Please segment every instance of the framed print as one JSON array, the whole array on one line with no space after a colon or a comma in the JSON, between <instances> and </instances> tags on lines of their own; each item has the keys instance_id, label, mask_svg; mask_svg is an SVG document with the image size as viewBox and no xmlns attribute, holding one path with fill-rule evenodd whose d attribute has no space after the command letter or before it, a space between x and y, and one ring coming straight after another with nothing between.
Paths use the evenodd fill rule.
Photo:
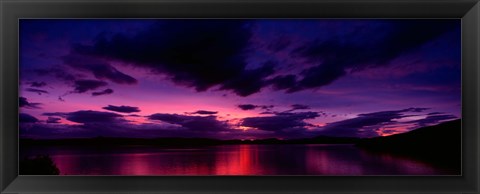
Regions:
<instances>
[{"instance_id":1,"label":"framed print","mask_svg":"<svg viewBox=\"0 0 480 194\"><path fill-rule=\"evenodd\" d=\"M206 192L229 193L241 192L268 193L365 193L478 193L479 61L479 1L310 1L300 2L278 1L144 1L2 1L1 132L1 193L100 192L176 192L183 193Z\"/></svg>"}]
</instances>

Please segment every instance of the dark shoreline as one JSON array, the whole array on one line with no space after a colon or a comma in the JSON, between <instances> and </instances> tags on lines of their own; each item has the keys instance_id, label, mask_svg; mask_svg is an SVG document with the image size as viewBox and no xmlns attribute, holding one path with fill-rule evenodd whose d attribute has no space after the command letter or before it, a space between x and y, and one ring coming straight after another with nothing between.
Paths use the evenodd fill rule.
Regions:
<instances>
[{"instance_id":1,"label":"dark shoreline","mask_svg":"<svg viewBox=\"0 0 480 194\"><path fill-rule=\"evenodd\" d=\"M434 126L424 127L408 132L400 134L383 137L367 138L356 138L334 137L320 136L315 138L286 140L274 139L244 140L223 140L203 138L154 138L150 139L140 138L121 138L107 137L85 138L59 139L44 139L40 140L30 139L20 139L20 146L21 150L29 147L42 146L64 146L101 147L132 146L148 146L164 148L186 148L223 145L277 145L300 144L350 144L368 152L383 154L390 154L422 161L444 168L451 169L459 174L461 169L461 120L460 119L442 123Z\"/></svg>"},{"instance_id":2,"label":"dark shoreline","mask_svg":"<svg viewBox=\"0 0 480 194\"><path fill-rule=\"evenodd\" d=\"M269 139L247 140L241 140L237 139L231 140L224 140L204 138L153 138L149 139L143 138L125 138L103 137L98 137L94 138L82 138L60 139L20 139L20 145L30 146L41 145L95 145L99 146L106 145L138 145L161 146L186 146L231 145L238 145L245 144L249 145L256 144L354 144L359 142L360 138L325 137L320 137L304 139L281 140L273 138Z\"/></svg>"},{"instance_id":3,"label":"dark shoreline","mask_svg":"<svg viewBox=\"0 0 480 194\"><path fill-rule=\"evenodd\" d=\"M456 120L445 122L434 126L424 127L408 132L391 136L362 139L357 142L355 146L372 152L387 153L425 161L446 168L458 170L460 175L462 156L461 143L462 145L461 121L460 119Z\"/></svg>"}]
</instances>

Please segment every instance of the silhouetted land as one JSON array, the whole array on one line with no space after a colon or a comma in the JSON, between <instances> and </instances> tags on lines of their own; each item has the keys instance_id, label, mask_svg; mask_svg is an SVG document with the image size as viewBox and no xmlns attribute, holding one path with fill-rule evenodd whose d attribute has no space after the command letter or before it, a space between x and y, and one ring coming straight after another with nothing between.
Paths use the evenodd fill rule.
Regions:
<instances>
[{"instance_id":1,"label":"silhouetted land","mask_svg":"<svg viewBox=\"0 0 480 194\"><path fill-rule=\"evenodd\" d=\"M371 151L395 154L422 160L448 168L460 171L461 167L461 119L445 122L434 126L424 127L408 132L400 134L383 137L378 137L366 139L362 139L357 142L357 146Z\"/></svg>"},{"instance_id":2,"label":"silhouetted land","mask_svg":"<svg viewBox=\"0 0 480 194\"><path fill-rule=\"evenodd\" d=\"M117 138L107 137L85 138L59 139L44 140L24 139L20 139L21 145L97 145L143 145L166 146L198 146L217 145L240 144L351 144L355 143L360 139L356 138L332 137L320 136L320 137L304 139L282 140L273 138L269 139L247 140L223 140L204 138L154 138L150 139L140 138Z\"/></svg>"},{"instance_id":3,"label":"silhouetted land","mask_svg":"<svg viewBox=\"0 0 480 194\"><path fill-rule=\"evenodd\" d=\"M51 158L47 155L38 155L38 156L31 158L24 158L19 161L19 174L22 175L59 175L60 173L59 169L57 167Z\"/></svg>"},{"instance_id":4,"label":"silhouetted land","mask_svg":"<svg viewBox=\"0 0 480 194\"><path fill-rule=\"evenodd\" d=\"M191 147L221 145L250 144L354 144L358 147L370 152L377 152L396 155L423 161L445 168L451 169L456 172L460 172L461 162L461 120L455 120L446 122L433 126L420 128L412 131L400 134L383 137L367 138L362 139L358 138L320 136L313 138L285 140L273 139L243 140L223 140L203 138L154 138L150 139L140 138L123 138L107 137L85 138L40 140L28 139L20 139L20 146L24 147L35 146L54 146L58 145L63 146L124 146L137 145L167 147ZM55 172L52 168L48 167L48 158L44 157L37 157L36 159L24 160L23 166L30 168L37 163L50 172Z\"/></svg>"}]
</instances>

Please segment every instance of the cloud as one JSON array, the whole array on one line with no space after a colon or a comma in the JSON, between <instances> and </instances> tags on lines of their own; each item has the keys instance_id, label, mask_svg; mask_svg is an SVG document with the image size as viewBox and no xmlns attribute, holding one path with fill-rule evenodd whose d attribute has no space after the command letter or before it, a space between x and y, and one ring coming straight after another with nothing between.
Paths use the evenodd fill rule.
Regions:
<instances>
[{"instance_id":1,"label":"cloud","mask_svg":"<svg viewBox=\"0 0 480 194\"><path fill-rule=\"evenodd\" d=\"M176 84L194 88L198 91L205 91L214 86L218 86L222 90L229 90L240 96L247 96L257 92L266 85L264 78L273 73L273 65L265 64L261 67L250 69L246 68L246 54L251 36L251 26L249 22L242 20L163 20L156 23L145 30L129 36L119 33L114 35L110 38L101 35L93 45L74 45L73 49L79 54L106 58L122 61L135 66L149 69L158 74L165 75Z\"/></svg>"},{"instance_id":2,"label":"cloud","mask_svg":"<svg viewBox=\"0 0 480 194\"><path fill-rule=\"evenodd\" d=\"M81 111L63 113L61 112L47 113L43 113L43 115L48 116L56 116L61 117L73 122L86 124L93 123L104 123L111 124L120 122L124 122L123 116L119 114L109 112L105 112L89 110L79 110Z\"/></svg>"},{"instance_id":3,"label":"cloud","mask_svg":"<svg viewBox=\"0 0 480 194\"><path fill-rule=\"evenodd\" d=\"M94 90L100 87L106 86L107 84L107 83L103 81L93 80L77 80L75 81L74 82L74 93L82 93L86 92L90 90Z\"/></svg>"},{"instance_id":4,"label":"cloud","mask_svg":"<svg viewBox=\"0 0 480 194\"><path fill-rule=\"evenodd\" d=\"M427 108L409 108L407 109L398 110L390 111L383 111L370 113L360 114L357 117L340 121L329 123L325 126L321 128L319 133L322 135L336 136L347 137L373 137L379 135L374 131L380 127L385 126L396 123L395 119L399 119L412 116L404 113L413 112L417 113L429 109Z\"/></svg>"},{"instance_id":5,"label":"cloud","mask_svg":"<svg viewBox=\"0 0 480 194\"><path fill-rule=\"evenodd\" d=\"M245 104L241 104L236 106L243 110L253 110L257 108L260 108L264 110L269 110L273 108L275 106L273 105L261 105Z\"/></svg>"},{"instance_id":6,"label":"cloud","mask_svg":"<svg viewBox=\"0 0 480 194\"><path fill-rule=\"evenodd\" d=\"M292 41L289 37L285 36L281 36L270 43L267 47L267 49L271 50L275 52L278 52L283 50L289 46L290 44L291 46Z\"/></svg>"},{"instance_id":7,"label":"cloud","mask_svg":"<svg viewBox=\"0 0 480 194\"><path fill-rule=\"evenodd\" d=\"M297 83L297 76L295 75L279 75L268 81L273 87L276 90L282 90L287 89L289 90L294 89Z\"/></svg>"},{"instance_id":8,"label":"cloud","mask_svg":"<svg viewBox=\"0 0 480 194\"><path fill-rule=\"evenodd\" d=\"M93 92L92 95L92 96L96 96L105 95L112 94L114 91L113 90L109 88L110 89L106 89L102 91L97 92Z\"/></svg>"},{"instance_id":9,"label":"cloud","mask_svg":"<svg viewBox=\"0 0 480 194\"><path fill-rule=\"evenodd\" d=\"M308 105L296 104L291 105L292 109L289 111L298 110L310 109L310 107Z\"/></svg>"},{"instance_id":10,"label":"cloud","mask_svg":"<svg viewBox=\"0 0 480 194\"><path fill-rule=\"evenodd\" d=\"M226 138L223 134L216 131L212 132L204 131L194 131L167 124L146 123L140 124L136 124L125 122L102 122L98 123L85 123L81 125L70 125L58 123L32 123L20 125L20 137L25 138L53 139L58 138L89 138L101 136L106 137L117 137L140 138L176 137L185 137L189 138L196 137L221 138ZM235 137L241 137L244 135L257 134L253 132L243 132L229 131L228 133L233 135Z\"/></svg>"},{"instance_id":11,"label":"cloud","mask_svg":"<svg viewBox=\"0 0 480 194\"><path fill-rule=\"evenodd\" d=\"M167 123L179 125L186 129L194 131L204 131L208 132L229 130L228 125L224 122L217 120L217 116L193 116L176 114L157 113L147 117L151 120L157 120L162 121Z\"/></svg>"},{"instance_id":12,"label":"cloud","mask_svg":"<svg viewBox=\"0 0 480 194\"><path fill-rule=\"evenodd\" d=\"M90 72L98 79L106 79L118 84L136 84L138 80L126 74L121 72L109 64L101 60L92 58L87 56L71 54L63 57L62 58L65 63L78 70Z\"/></svg>"},{"instance_id":13,"label":"cloud","mask_svg":"<svg viewBox=\"0 0 480 194\"><path fill-rule=\"evenodd\" d=\"M313 66L304 70L301 74L303 77L294 83L292 75L288 77L279 77L273 80L274 88L279 89L285 89L289 92L293 92L312 88L316 88L328 85L339 78L346 75L348 71L358 71L370 68L387 65L394 59L433 40L446 32L459 27L458 22L454 21L436 20L398 20L390 22L381 32L369 31L370 35L376 33L377 37L374 38L362 39L360 34L334 39L322 40L318 39L297 48L292 52L292 57L302 57L306 59L307 63L313 64Z\"/></svg>"},{"instance_id":14,"label":"cloud","mask_svg":"<svg viewBox=\"0 0 480 194\"><path fill-rule=\"evenodd\" d=\"M268 85L268 82L264 78L274 73L274 64L266 64L261 67L256 69L249 70L245 70L240 74L225 82L220 89L227 90L231 90L237 95L245 97L258 92L264 87Z\"/></svg>"},{"instance_id":15,"label":"cloud","mask_svg":"<svg viewBox=\"0 0 480 194\"><path fill-rule=\"evenodd\" d=\"M239 108L243 110L252 110L256 108L257 108L257 106L252 104L242 104L237 106L239 107Z\"/></svg>"},{"instance_id":16,"label":"cloud","mask_svg":"<svg viewBox=\"0 0 480 194\"><path fill-rule=\"evenodd\" d=\"M35 123L39 121L38 119L28 114L24 113L20 113L19 116L19 122L22 123Z\"/></svg>"},{"instance_id":17,"label":"cloud","mask_svg":"<svg viewBox=\"0 0 480 194\"><path fill-rule=\"evenodd\" d=\"M118 114L107 112L94 111L88 110L84 110L86 111L80 111L74 112L67 114L67 115L66 119L73 122L82 123L109 123L116 122L120 121L123 116Z\"/></svg>"},{"instance_id":18,"label":"cloud","mask_svg":"<svg viewBox=\"0 0 480 194\"><path fill-rule=\"evenodd\" d=\"M275 106L273 105L260 105L259 107L264 110L269 110L273 108Z\"/></svg>"},{"instance_id":19,"label":"cloud","mask_svg":"<svg viewBox=\"0 0 480 194\"><path fill-rule=\"evenodd\" d=\"M45 86L48 85L44 82L29 82L31 88L32 87L36 87L40 88Z\"/></svg>"},{"instance_id":20,"label":"cloud","mask_svg":"<svg viewBox=\"0 0 480 194\"><path fill-rule=\"evenodd\" d=\"M409 108L404 110L407 110L411 112L418 112L416 113L420 112L423 112L427 110L430 110L432 108Z\"/></svg>"},{"instance_id":21,"label":"cloud","mask_svg":"<svg viewBox=\"0 0 480 194\"><path fill-rule=\"evenodd\" d=\"M218 111L211 111L203 110L200 110L193 112L190 114L194 114L207 115L213 115L218 113Z\"/></svg>"},{"instance_id":22,"label":"cloud","mask_svg":"<svg viewBox=\"0 0 480 194\"><path fill-rule=\"evenodd\" d=\"M41 69L37 69L33 70L37 75L44 76L48 76L48 75L56 77L58 79L65 81L73 81L75 80L77 76L74 75L67 71L66 68L63 68L59 66L53 66L55 67Z\"/></svg>"},{"instance_id":23,"label":"cloud","mask_svg":"<svg viewBox=\"0 0 480 194\"><path fill-rule=\"evenodd\" d=\"M162 127L159 125L153 126L153 127L147 124L142 124L136 125L129 122L121 115L116 113L88 110L79 110L81 111L69 112L62 112L42 113L46 116L50 116L46 123L37 123L33 125L22 125L20 128L20 133L21 137L48 138L67 138L96 137L100 136L111 137L153 137L158 134L156 130L162 131ZM57 122L62 118L80 124L64 124Z\"/></svg>"},{"instance_id":24,"label":"cloud","mask_svg":"<svg viewBox=\"0 0 480 194\"><path fill-rule=\"evenodd\" d=\"M46 112L48 113L44 113L41 115L48 116L52 116L65 117L69 114L68 113L58 112Z\"/></svg>"},{"instance_id":25,"label":"cloud","mask_svg":"<svg viewBox=\"0 0 480 194\"><path fill-rule=\"evenodd\" d=\"M55 117L48 117L47 121L45 122L50 123L60 123L59 120L60 122L61 118Z\"/></svg>"},{"instance_id":26,"label":"cloud","mask_svg":"<svg viewBox=\"0 0 480 194\"><path fill-rule=\"evenodd\" d=\"M80 125L70 125L58 123L45 123L38 123L27 125L20 125L20 138L52 139L73 138L89 138L101 136L106 137L149 137L151 134L141 134L132 127L127 124L123 123L87 123Z\"/></svg>"},{"instance_id":27,"label":"cloud","mask_svg":"<svg viewBox=\"0 0 480 194\"><path fill-rule=\"evenodd\" d=\"M31 92L37 93L39 95L46 94L50 93L48 91L37 89L31 88L27 88L26 91Z\"/></svg>"},{"instance_id":28,"label":"cloud","mask_svg":"<svg viewBox=\"0 0 480 194\"><path fill-rule=\"evenodd\" d=\"M457 119L457 117L453 115L443 114L440 113L434 114L429 113L424 119L420 119L409 122L407 123L412 123L416 124L416 128L428 126L440 123L441 122L454 119Z\"/></svg>"},{"instance_id":29,"label":"cloud","mask_svg":"<svg viewBox=\"0 0 480 194\"><path fill-rule=\"evenodd\" d=\"M138 107L126 106L118 106L108 105L107 107L103 107L103 109L117 112L126 113L140 112L140 109Z\"/></svg>"},{"instance_id":30,"label":"cloud","mask_svg":"<svg viewBox=\"0 0 480 194\"><path fill-rule=\"evenodd\" d=\"M302 37L304 30L292 33L264 26L262 21L248 20L158 20L133 32L107 32L101 33L89 43L72 44L70 53L62 58L66 67L55 67L48 69L36 70L38 74L50 74L62 79L71 81L79 79L77 74L68 73L68 69L80 72L90 72L96 79L121 84L134 84L138 81L126 72L121 72L118 64L145 69L180 86L192 88L199 92L206 91L212 88L231 92L239 96L249 96L259 92L266 87L291 92L318 88L330 84L343 76L355 72L387 65L393 60L406 55L439 37L449 31L460 26L458 21L438 20L396 20L374 21L341 21L342 26L334 22L319 22L323 32ZM264 37L266 32L258 29L265 28L273 36L256 40L259 37ZM288 27L286 23L279 28ZM294 67L286 67L293 63Z\"/></svg>"},{"instance_id":31,"label":"cloud","mask_svg":"<svg viewBox=\"0 0 480 194\"><path fill-rule=\"evenodd\" d=\"M77 125L65 125L54 123L46 123L48 124L40 123L35 123L33 124L21 124L19 127L19 136L22 138L46 139L76 138L89 137L95 137L95 135L88 135L90 130L87 130Z\"/></svg>"},{"instance_id":32,"label":"cloud","mask_svg":"<svg viewBox=\"0 0 480 194\"><path fill-rule=\"evenodd\" d=\"M320 116L317 112L308 112L288 113L284 112L282 113L277 113L273 116L261 117L248 117L241 120L241 126L252 127L261 130L269 131L280 132L290 129L295 129L293 128L304 130L304 126L310 126L312 125L304 121L308 119L313 119Z\"/></svg>"},{"instance_id":33,"label":"cloud","mask_svg":"<svg viewBox=\"0 0 480 194\"><path fill-rule=\"evenodd\" d=\"M19 97L19 107L29 108L36 109L42 108L39 106L43 104L39 103L34 103L28 102L27 98L23 97Z\"/></svg>"},{"instance_id":34,"label":"cloud","mask_svg":"<svg viewBox=\"0 0 480 194\"><path fill-rule=\"evenodd\" d=\"M147 138L170 137L214 138L223 139L240 138L269 137L270 133L258 130L250 130L246 131L234 129L225 121L220 121L214 116L199 116L157 113L146 117L151 121L162 121L160 122L150 122L142 123L130 122L123 118L137 115L124 116L116 113L87 110L81 110L74 112L56 112L46 113L42 114L49 117L46 122L26 123L20 125L20 137L25 138L39 138L43 139L56 138L84 138L101 136L108 137L131 137ZM61 118L81 124L64 124L58 122Z\"/></svg>"}]
</instances>

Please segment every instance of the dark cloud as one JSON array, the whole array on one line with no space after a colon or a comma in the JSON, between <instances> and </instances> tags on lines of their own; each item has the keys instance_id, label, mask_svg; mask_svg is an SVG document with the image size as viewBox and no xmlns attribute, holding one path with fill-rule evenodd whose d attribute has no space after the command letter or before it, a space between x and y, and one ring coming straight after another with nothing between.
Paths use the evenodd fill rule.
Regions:
<instances>
[{"instance_id":1,"label":"dark cloud","mask_svg":"<svg viewBox=\"0 0 480 194\"><path fill-rule=\"evenodd\" d=\"M181 126L176 126L169 124L148 123L136 124L125 122L107 122L105 123L85 123L82 125L74 125L39 123L31 123L20 125L20 137L25 138L37 138L41 139L56 138L88 138L101 136L106 137L117 137L140 138L178 137L194 138L203 137L208 138L229 139L233 137L239 138L246 137L250 138L255 137L268 137L268 133L262 133L262 131L256 130L243 131L241 130L217 131L210 131L190 130Z\"/></svg>"},{"instance_id":2,"label":"dark cloud","mask_svg":"<svg viewBox=\"0 0 480 194\"><path fill-rule=\"evenodd\" d=\"M322 87L351 72L359 71L389 64L393 60L419 48L451 30L460 27L457 20L394 20L359 22L344 21L352 30L328 23L328 30L323 33L297 38L298 33L283 33L279 31L271 37L262 40L271 41L259 43L257 35L265 35L252 24L255 20L160 20L135 32L102 32L90 44L84 43L71 45L71 53L63 57L64 67L57 67L35 70L39 74L45 75L49 74L61 79L73 81L80 79L77 75L69 73L68 69L80 72L90 72L96 79L123 84L134 84L138 81L109 61L120 61L127 65L144 68L181 86L192 88L200 92L213 88L228 91L240 96L248 96L261 91L266 87L291 92ZM285 73L287 64L298 63L294 73ZM289 56L279 56L272 53L284 50L291 52ZM257 64L258 60L277 61L285 64L277 64L271 61L263 64ZM254 63L246 63L258 58ZM339 31L345 33L329 33ZM306 39L313 40L305 43Z\"/></svg>"},{"instance_id":3,"label":"dark cloud","mask_svg":"<svg viewBox=\"0 0 480 194\"><path fill-rule=\"evenodd\" d=\"M19 116L19 122L22 123L35 123L39 121L38 119L28 114L24 113L20 113Z\"/></svg>"},{"instance_id":4,"label":"dark cloud","mask_svg":"<svg viewBox=\"0 0 480 194\"><path fill-rule=\"evenodd\" d=\"M277 113L273 116L263 117L248 117L241 120L241 125L247 127L252 127L261 130L269 131L280 132L290 129L294 129L294 128L298 129L303 130L305 126L312 126L303 120L309 119L313 119L320 116L317 112L309 112L289 113L283 112L285 113Z\"/></svg>"},{"instance_id":5,"label":"dark cloud","mask_svg":"<svg viewBox=\"0 0 480 194\"><path fill-rule=\"evenodd\" d=\"M194 88L198 91L205 91L214 86L220 86L220 90L229 90L241 96L247 96L257 92L266 85L264 78L273 73L273 66L269 64L253 69L247 69L245 59L251 35L250 23L242 20L164 20L156 23L147 29L132 36L117 33L110 38L100 36L92 46L82 45L75 45L74 50L78 53L85 55L104 57L116 60L121 60L133 65L150 69L155 73L166 75L169 79L177 84Z\"/></svg>"},{"instance_id":6,"label":"dark cloud","mask_svg":"<svg viewBox=\"0 0 480 194\"><path fill-rule=\"evenodd\" d=\"M41 103L34 103L28 102L27 98L23 97L19 97L19 107L29 108L38 109L40 108Z\"/></svg>"},{"instance_id":7,"label":"dark cloud","mask_svg":"<svg viewBox=\"0 0 480 194\"><path fill-rule=\"evenodd\" d=\"M57 66L54 67L41 69L35 69L34 72L39 75L42 76L53 76L57 78L58 79L65 81L73 81L75 80L77 76L69 72L64 68Z\"/></svg>"},{"instance_id":8,"label":"dark cloud","mask_svg":"<svg viewBox=\"0 0 480 194\"><path fill-rule=\"evenodd\" d=\"M45 86L48 85L44 82L29 82L31 88L32 87L36 87L40 88Z\"/></svg>"},{"instance_id":9,"label":"dark cloud","mask_svg":"<svg viewBox=\"0 0 480 194\"><path fill-rule=\"evenodd\" d=\"M126 113L140 112L140 109L138 107L126 106L118 106L108 105L107 107L103 107L103 109L117 112Z\"/></svg>"},{"instance_id":10,"label":"dark cloud","mask_svg":"<svg viewBox=\"0 0 480 194\"><path fill-rule=\"evenodd\" d=\"M68 113L56 112L47 113L49 112L45 113L44 113L41 115L48 116L52 116L65 117L69 114Z\"/></svg>"},{"instance_id":11,"label":"dark cloud","mask_svg":"<svg viewBox=\"0 0 480 194\"><path fill-rule=\"evenodd\" d=\"M260 105L259 107L264 110L269 110L273 108L275 106L273 105Z\"/></svg>"},{"instance_id":12,"label":"dark cloud","mask_svg":"<svg viewBox=\"0 0 480 194\"><path fill-rule=\"evenodd\" d=\"M45 122L50 123L60 123L59 120L60 122L61 118L55 117L48 117L47 121Z\"/></svg>"},{"instance_id":13,"label":"dark cloud","mask_svg":"<svg viewBox=\"0 0 480 194\"><path fill-rule=\"evenodd\" d=\"M290 38L286 36L281 36L270 43L267 47L267 49L271 50L275 52L278 52L285 49L286 48L290 45L291 45L291 41L292 42Z\"/></svg>"},{"instance_id":14,"label":"dark cloud","mask_svg":"<svg viewBox=\"0 0 480 194\"><path fill-rule=\"evenodd\" d=\"M120 122L123 122L123 116L119 114L109 112L105 112L88 110L82 110L80 111L64 113L59 112L51 113L43 113L43 115L48 116L56 116L61 117L73 122L86 124L95 123L108 123L112 124Z\"/></svg>"},{"instance_id":15,"label":"dark cloud","mask_svg":"<svg viewBox=\"0 0 480 194\"><path fill-rule=\"evenodd\" d=\"M292 112L294 110L300 110L309 109L311 108L307 105L298 104L295 104L291 105L292 109L291 108Z\"/></svg>"},{"instance_id":16,"label":"dark cloud","mask_svg":"<svg viewBox=\"0 0 480 194\"><path fill-rule=\"evenodd\" d=\"M402 54L417 48L450 30L459 27L457 21L433 20L396 20L380 32L369 32L372 34L378 33L377 38L365 38L360 40L359 35L334 39L313 41L296 49L292 53L293 57L302 57L306 59L308 63L314 64L314 66L303 71L301 74L304 77L294 84L292 84L293 77L288 78L280 77L273 81L275 89L285 89L291 92L328 85L337 79L347 74L347 70L357 71L363 69L385 65ZM368 42L363 41L368 40Z\"/></svg>"},{"instance_id":17,"label":"dark cloud","mask_svg":"<svg viewBox=\"0 0 480 194\"><path fill-rule=\"evenodd\" d=\"M159 135L163 130L162 126L158 125L152 126L149 124L133 124L124 119L122 115L114 113L88 110L82 110L74 112L60 112L44 113L45 116L50 116L46 123L37 123L33 125L24 125L20 126L20 135L23 137L48 138L67 138L96 137L100 136L111 137L156 137L153 135ZM81 125L69 125L58 123L61 118L77 123L81 123ZM48 120L56 122L56 124L49 123Z\"/></svg>"},{"instance_id":18,"label":"dark cloud","mask_svg":"<svg viewBox=\"0 0 480 194\"><path fill-rule=\"evenodd\" d=\"M149 120L157 120L162 121L167 123L179 125L186 129L194 131L204 131L208 132L229 130L228 125L224 122L217 120L217 116L194 116L174 114L159 113L148 116Z\"/></svg>"},{"instance_id":19,"label":"dark cloud","mask_svg":"<svg viewBox=\"0 0 480 194\"><path fill-rule=\"evenodd\" d=\"M106 82L97 80L78 80L74 81L74 93L82 93L86 92L90 90L94 90L100 87L106 86L107 84Z\"/></svg>"},{"instance_id":20,"label":"dark cloud","mask_svg":"<svg viewBox=\"0 0 480 194\"><path fill-rule=\"evenodd\" d=\"M92 96L96 96L105 95L112 94L114 91L111 89L105 89L105 90L97 92L92 92Z\"/></svg>"},{"instance_id":21,"label":"dark cloud","mask_svg":"<svg viewBox=\"0 0 480 194\"><path fill-rule=\"evenodd\" d=\"M271 115L276 114L279 112L271 111L266 111L264 112L259 113L262 114L273 114Z\"/></svg>"},{"instance_id":22,"label":"dark cloud","mask_svg":"<svg viewBox=\"0 0 480 194\"><path fill-rule=\"evenodd\" d=\"M211 111L203 110L199 110L194 112L190 113L192 114L196 114L205 115L211 115L216 114L219 112L217 111Z\"/></svg>"},{"instance_id":23,"label":"dark cloud","mask_svg":"<svg viewBox=\"0 0 480 194\"><path fill-rule=\"evenodd\" d=\"M252 110L256 108L257 108L257 106L252 104L241 104L237 106L239 107L239 108L243 110Z\"/></svg>"},{"instance_id":24,"label":"dark cloud","mask_svg":"<svg viewBox=\"0 0 480 194\"><path fill-rule=\"evenodd\" d=\"M295 75L280 75L282 76L277 76L270 80L269 81L269 82L273 87L276 90L282 90L287 89L287 91L291 90L291 89L295 88L297 81L297 76Z\"/></svg>"},{"instance_id":25,"label":"dark cloud","mask_svg":"<svg viewBox=\"0 0 480 194\"><path fill-rule=\"evenodd\" d=\"M109 80L118 84L136 84L138 80L126 74L121 72L114 67L107 63L100 60L93 59L86 56L72 54L62 57L64 63L65 63L76 69L83 71L91 72L97 79L105 79Z\"/></svg>"},{"instance_id":26,"label":"dark cloud","mask_svg":"<svg viewBox=\"0 0 480 194\"><path fill-rule=\"evenodd\" d=\"M96 136L89 136L85 135L84 129L80 128L79 126L75 126L58 124L53 125L50 123L45 124L43 123L39 123L31 124L24 125L26 124L20 124L19 129L19 136L22 138L46 139L67 138L73 138L92 137Z\"/></svg>"},{"instance_id":27,"label":"dark cloud","mask_svg":"<svg viewBox=\"0 0 480 194\"><path fill-rule=\"evenodd\" d=\"M432 125L437 124L441 122L449 120L456 119L457 117L453 115L441 114L437 114L433 115L429 114L428 115L426 118L412 121L408 123L415 123L417 128L419 127L423 127Z\"/></svg>"},{"instance_id":28,"label":"dark cloud","mask_svg":"<svg viewBox=\"0 0 480 194\"><path fill-rule=\"evenodd\" d=\"M59 123L38 123L27 125L20 125L20 137L27 138L50 139L75 138L89 138L101 136L106 137L145 137L147 138L152 136L152 134L148 129L141 131L134 128L136 126L130 125L127 123L116 123L85 123L82 125L67 125Z\"/></svg>"},{"instance_id":29,"label":"dark cloud","mask_svg":"<svg viewBox=\"0 0 480 194\"><path fill-rule=\"evenodd\" d=\"M231 90L238 95L244 97L258 92L264 87L269 84L264 78L274 73L274 64L268 63L257 69L245 70L240 74L225 82L220 89L227 90Z\"/></svg>"},{"instance_id":30,"label":"dark cloud","mask_svg":"<svg viewBox=\"0 0 480 194\"><path fill-rule=\"evenodd\" d=\"M431 108L409 108L408 110L411 112L423 112L430 109Z\"/></svg>"},{"instance_id":31,"label":"dark cloud","mask_svg":"<svg viewBox=\"0 0 480 194\"><path fill-rule=\"evenodd\" d=\"M327 125L322 128L320 133L323 135L335 136L348 137L368 137L379 136L375 131L379 127L388 125L389 124L398 123L393 119L398 119L412 116L404 113L411 112L420 112L428 109L426 108L409 108L406 109L390 111L372 112L374 113L359 114L357 117L327 124Z\"/></svg>"},{"instance_id":32,"label":"dark cloud","mask_svg":"<svg viewBox=\"0 0 480 194\"><path fill-rule=\"evenodd\" d=\"M245 110L253 110L257 108L260 108L264 110L269 110L273 108L275 106L273 105L261 105L245 104L239 104L241 105L237 105L240 109Z\"/></svg>"},{"instance_id":33,"label":"dark cloud","mask_svg":"<svg viewBox=\"0 0 480 194\"><path fill-rule=\"evenodd\" d=\"M27 88L26 91L31 92L37 93L39 95L46 94L50 93L48 91L37 89L31 88Z\"/></svg>"},{"instance_id":34,"label":"dark cloud","mask_svg":"<svg viewBox=\"0 0 480 194\"><path fill-rule=\"evenodd\" d=\"M82 111L72 112L67 115L66 119L73 122L82 123L111 123L118 122L124 116L115 113L105 112L86 110Z\"/></svg>"}]
</instances>

